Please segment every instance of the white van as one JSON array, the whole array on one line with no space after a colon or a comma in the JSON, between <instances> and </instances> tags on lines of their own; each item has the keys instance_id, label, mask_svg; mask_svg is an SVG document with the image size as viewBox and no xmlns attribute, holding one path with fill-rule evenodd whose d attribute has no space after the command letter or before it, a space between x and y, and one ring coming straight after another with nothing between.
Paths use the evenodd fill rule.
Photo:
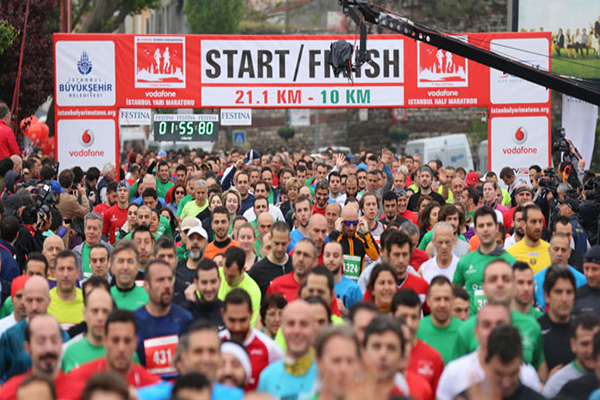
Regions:
<instances>
[{"instance_id":1,"label":"white van","mask_svg":"<svg viewBox=\"0 0 600 400\"><path fill-rule=\"evenodd\" d=\"M473 170L473 161L468 140L465 134L450 135L428 138L413 140L408 141L405 150L405 154L409 155L420 154L424 164L432 160L438 159L442 161L443 166L463 167L467 171Z\"/></svg>"}]
</instances>

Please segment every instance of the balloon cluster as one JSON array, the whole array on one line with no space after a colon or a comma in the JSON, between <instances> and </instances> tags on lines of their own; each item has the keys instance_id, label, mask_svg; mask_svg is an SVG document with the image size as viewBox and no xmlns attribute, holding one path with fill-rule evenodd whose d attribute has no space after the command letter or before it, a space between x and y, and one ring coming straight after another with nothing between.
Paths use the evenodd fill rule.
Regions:
<instances>
[{"instance_id":1,"label":"balloon cluster","mask_svg":"<svg viewBox=\"0 0 600 400\"><path fill-rule=\"evenodd\" d=\"M39 121L36 116L31 116L22 120L20 126L22 133L30 138L32 142L40 142L47 138L49 134L49 129L48 125L44 123Z\"/></svg>"}]
</instances>

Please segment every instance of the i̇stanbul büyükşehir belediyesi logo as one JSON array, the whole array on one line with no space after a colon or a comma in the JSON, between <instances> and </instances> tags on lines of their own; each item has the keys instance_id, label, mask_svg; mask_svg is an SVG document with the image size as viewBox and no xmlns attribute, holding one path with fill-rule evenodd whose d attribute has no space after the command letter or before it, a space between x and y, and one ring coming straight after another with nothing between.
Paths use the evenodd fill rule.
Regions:
<instances>
[{"instance_id":1,"label":"i\u0307stanbul b\u00fcy\u00fck\u015fehir belediyesi logo","mask_svg":"<svg viewBox=\"0 0 600 400\"><path fill-rule=\"evenodd\" d=\"M527 133L526 129L523 127L519 127L515 132L513 135L513 139L515 143L519 144L523 144L527 139L528 134Z\"/></svg>"},{"instance_id":2,"label":"i\u0307stanbul b\u00fcy\u00fck\u015fehir belediyesi logo","mask_svg":"<svg viewBox=\"0 0 600 400\"><path fill-rule=\"evenodd\" d=\"M84 147L90 147L94 142L94 134L90 129L86 129L80 134L79 139L80 144Z\"/></svg>"},{"instance_id":3,"label":"i\u0307stanbul b\u00fcy\u00fck\u015fehir belediyesi logo","mask_svg":"<svg viewBox=\"0 0 600 400\"><path fill-rule=\"evenodd\" d=\"M77 64L78 71L83 75L87 75L91 72L92 68L92 63L88 56L87 52L84 51L81 56Z\"/></svg>"}]
</instances>

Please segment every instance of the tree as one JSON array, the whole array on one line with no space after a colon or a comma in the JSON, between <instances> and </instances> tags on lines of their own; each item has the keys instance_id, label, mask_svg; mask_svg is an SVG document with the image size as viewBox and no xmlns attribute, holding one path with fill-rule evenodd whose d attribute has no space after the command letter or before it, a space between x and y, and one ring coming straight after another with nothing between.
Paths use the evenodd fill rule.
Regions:
<instances>
[{"instance_id":1,"label":"tree","mask_svg":"<svg viewBox=\"0 0 600 400\"><path fill-rule=\"evenodd\" d=\"M0 21L0 55L11 45L18 34L18 31L4 20Z\"/></svg>"},{"instance_id":2,"label":"tree","mask_svg":"<svg viewBox=\"0 0 600 400\"><path fill-rule=\"evenodd\" d=\"M190 32L196 34L228 34L237 33L239 24L244 15L244 0L221 0L217 1L211 0L186 0L184 6L183 11L186 15L190 28Z\"/></svg>"},{"instance_id":3,"label":"tree","mask_svg":"<svg viewBox=\"0 0 600 400\"><path fill-rule=\"evenodd\" d=\"M82 0L76 5L74 1L73 18L73 30L82 33L96 33L113 32L120 26L128 15L140 12L147 8L155 8L160 4L160 0Z\"/></svg>"},{"instance_id":4,"label":"tree","mask_svg":"<svg viewBox=\"0 0 600 400\"><path fill-rule=\"evenodd\" d=\"M33 114L38 107L46 101L53 91L53 53L51 33L48 29L48 22L56 6L56 0L30 0L29 11L22 65L19 107L19 117L25 117ZM7 102L9 106L13 96L18 70L21 46L23 38L26 1L22 0L0 0L0 9L7 25L19 30L18 35L6 49L2 55L2 62L0 62L0 99Z\"/></svg>"}]
</instances>

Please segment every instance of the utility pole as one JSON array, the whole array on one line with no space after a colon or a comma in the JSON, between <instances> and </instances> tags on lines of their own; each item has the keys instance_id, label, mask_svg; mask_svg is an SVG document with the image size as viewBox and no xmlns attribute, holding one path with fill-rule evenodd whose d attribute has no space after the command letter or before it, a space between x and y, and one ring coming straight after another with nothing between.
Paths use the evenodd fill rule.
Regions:
<instances>
[{"instance_id":1,"label":"utility pole","mask_svg":"<svg viewBox=\"0 0 600 400\"><path fill-rule=\"evenodd\" d=\"M61 30L62 33L71 33L71 0L61 0L60 20Z\"/></svg>"}]
</instances>

